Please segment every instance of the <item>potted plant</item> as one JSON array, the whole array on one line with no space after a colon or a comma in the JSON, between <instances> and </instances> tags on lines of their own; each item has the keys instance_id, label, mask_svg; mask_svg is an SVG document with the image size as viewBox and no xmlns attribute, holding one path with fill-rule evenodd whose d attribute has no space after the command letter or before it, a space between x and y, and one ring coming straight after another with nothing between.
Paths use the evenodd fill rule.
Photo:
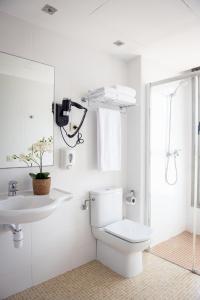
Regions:
<instances>
[{"instance_id":1,"label":"potted plant","mask_svg":"<svg viewBox=\"0 0 200 300\"><path fill-rule=\"evenodd\" d=\"M33 191L35 195L45 195L49 194L51 182L51 177L49 177L50 173L48 172L44 172L43 169L43 159L44 153L48 152L52 152L53 139L54 138L51 137L47 138L43 138L41 139L37 142L32 145L29 150L30 152L26 154L22 154L18 155L15 154L10 157L14 160L18 159L22 161L28 165L30 168L34 165L38 166L39 170L39 173L29 173L32 179Z\"/></svg>"}]
</instances>

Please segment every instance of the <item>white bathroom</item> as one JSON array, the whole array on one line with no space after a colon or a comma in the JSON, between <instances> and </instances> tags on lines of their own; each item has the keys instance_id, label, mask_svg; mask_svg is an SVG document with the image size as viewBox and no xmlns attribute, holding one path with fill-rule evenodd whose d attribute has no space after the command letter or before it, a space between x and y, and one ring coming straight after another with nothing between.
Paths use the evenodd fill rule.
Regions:
<instances>
[{"instance_id":1,"label":"white bathroom","mask_svg":"<svg viewBox=\"0 0 200 300\"><path fill-rule=\"evenodd\" d=\"M198 126L199 72L199 43L195 37L199 30L200 7L196 1L167 1L135 1L71 0L63 1L55 0L48 3L44 1L6 0L0 2L0 215L0 299L116 299L194 299L198 293L200 265L196 264L198 257L198 240L200 232L198 189L198 136L195 130ZM174 251L173 245L166 251L159 250L163 243L177 236L183 232L190 232L189 267L170 258L168 254ZM180 285L184 275L185 289L180 292ZM166 271L165 282L159 277ZM171 287L177 275L177 286ZM45 148L42 153L38 149L42 144ZM167 158L171 159L166 172ZM172 14L169 21L166 11ZM178 150L177 158L173 153ZM193 54L188 58L189 51Z\"/></svg>"}]
</instances>

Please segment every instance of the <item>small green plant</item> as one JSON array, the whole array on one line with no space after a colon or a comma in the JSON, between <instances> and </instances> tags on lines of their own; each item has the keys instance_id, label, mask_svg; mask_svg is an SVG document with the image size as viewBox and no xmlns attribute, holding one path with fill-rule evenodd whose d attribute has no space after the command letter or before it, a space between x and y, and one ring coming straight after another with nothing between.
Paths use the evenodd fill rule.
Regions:
<instances>
[{"instance_id":1,"label":"small green plant","mask_svg":"<svg viewBox=\"0 0 200 300\"><path fill-rule=\"evenodd\" d=\"M43 172L43 157L45 152L52 152L53 144L53 137L45 138L44 137L35 143L28 149L30 151L26 154L23 153L18 155L14 154L9 157L8 156L8 160L17 160L21 161L25 163L30 167L34 164L39 167L39 173L29 173L30 177L34 179L45 179L49 178L50 173L48 172Z\"/></svg>"}]
</instances>

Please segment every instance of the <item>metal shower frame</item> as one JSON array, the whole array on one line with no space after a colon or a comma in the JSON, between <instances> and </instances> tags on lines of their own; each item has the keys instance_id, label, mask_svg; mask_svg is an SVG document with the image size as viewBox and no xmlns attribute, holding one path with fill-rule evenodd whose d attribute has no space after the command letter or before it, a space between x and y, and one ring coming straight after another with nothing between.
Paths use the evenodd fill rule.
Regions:
<instances>
[{"instance_id":1,"label":"metal shower frame","mask_svg":"<svg viewBox=\"0 0 200 300\"><path fill-rule=\"evenodd\" d=\"M198 184L200 176L199 171L199 167L200 165L198 156L199 150L199 142L198 127L200 118L200 114L198 101L200 100L200 71L195 71L193 72L184 74L154 82L148 83L146 86L146 101L145 114L146 118L145 131L145 150L146 148L145 155L145 202L146 206L145 219L147 224L151 227L151 189L150 191L151 183L151 163L150 147L151 143L150 138L150 130L151 132L150 124L151 112L150 108L151 92L151 88L159 85L166 84L172 82L191 78L192 82L192 98L193 108L192 115L193 113L192 122L192 131L194 134L194 143L192 151L192 155L194 159L194 166L192 183L192 187L194 199L193 228L193 259L191 271L196 274L200 275L200 270L195 269L196 249L196 214L198 195Z\"/></svg>"}]
</instances>

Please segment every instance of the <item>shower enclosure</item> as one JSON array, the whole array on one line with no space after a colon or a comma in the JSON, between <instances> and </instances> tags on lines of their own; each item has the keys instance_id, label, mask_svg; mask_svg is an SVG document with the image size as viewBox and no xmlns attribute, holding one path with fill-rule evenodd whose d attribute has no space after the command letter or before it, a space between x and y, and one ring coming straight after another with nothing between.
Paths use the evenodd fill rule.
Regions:
<instances>
[{"instance_id":1,"label":"shower enclosure","mask_svg":"<svg viewBox=\"0 0 200 300\"><path fill-rule=\"evenodd\" d=\"M200 165L199 159L200 155L199 138L200 128L199 124L200 116L199 102L200 72L194 72L185 75L152 83L147 86L147 132L146 181L147 221L153 230L151 252L154 254L192 271L196 273L200 273L200 214L199 177Z\"/></svg>"}]
</instances>

